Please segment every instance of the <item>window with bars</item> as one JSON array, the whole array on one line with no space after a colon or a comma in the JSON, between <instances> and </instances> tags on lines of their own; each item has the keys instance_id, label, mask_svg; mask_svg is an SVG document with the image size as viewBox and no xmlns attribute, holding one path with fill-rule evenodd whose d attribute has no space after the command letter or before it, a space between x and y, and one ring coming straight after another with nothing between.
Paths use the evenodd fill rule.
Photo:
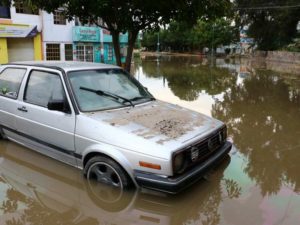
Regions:
<instances>
[{"instance_id":1,"label":"window with bars","mask_svg":"<svg viewBox=\"0 0 300 225\"><path fill-rule=\"evenodd\" d=\"M89 62L93 62L93 57L94 59L93 54L94 56L93 50L93 46L85 46L85 61Z\"/></svg>"},{"instance_id":2,"label":"window with bars","mask_svg":"<svg viewBox=\"0 0 300 225\"><path fill-rule=\"evenodd\" d=\"M71 44L65 44L65 60L68 61L73 61L73 45Z\"/></svg>"},{"instance_id":3,"label":"window with bars","mask_svg":"<svg viewBox=\"0 0 300 225\"><path fill-rule=\"evenodd\" d=\"M60 44L46 44L46 60L60 60Z\"/></svg>"},{"instance_id":4,"label":"window with bars","mask_svg":"<svg viewBox=\"0 0 300 225\"><path fill-rule=\"evenodd\" d=\"M84 46L82 45L77 45L76 47L76 51L77 61L84 61Z\"/></svg>"},{"instance_id":5,"label":"window with bars","mask_svg":"<svg viewBox=\"0 0 300 225\"><path fill-rule=\"evenodd\" d=\"M108 60L111 61L113 60L113 49L112 45L109 45L108 48Z\"/></svg>"},{"instance_id":6,"label":"window with bars","mask_svg":"<svg viewBox=\"0 0 300 225\"><path fill-rule=\"evenodd\" d=\"M77 61L81 61L92 62L94 61L94 51L93 46L89 45L77 45L76 47L76 51Z\"/></svg>"},{"instance_id":7,"label":"window with bars","mask_svg":"<svg viewBox=\"0 0 300 225\"><path fill-rule=\"evenodd\" d=\"M30 14L37 15L39 14L39 12L38 8L32 7L31 7L22 0L15 0L14 3L14 5L16 9L16 13Z\"/></svg>"},{"instance_id":8,"label":"window with bars","mask_svg":"<svg viewBox=\"0 0 300 225\"><path fill-rule=\"evenodd\" d=\"M53 15L54 20L54 24L61 25L66 25L66 18L63 11L60 11L58 10L54 12Z\"/></svg>"}]
</instances>

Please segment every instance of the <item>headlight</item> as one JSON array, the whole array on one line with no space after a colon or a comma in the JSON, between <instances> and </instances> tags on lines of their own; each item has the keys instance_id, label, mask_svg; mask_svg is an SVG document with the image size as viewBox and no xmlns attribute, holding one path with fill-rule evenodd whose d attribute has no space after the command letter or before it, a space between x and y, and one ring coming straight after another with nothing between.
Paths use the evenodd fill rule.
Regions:
<instances>
[{"instance_id":1,"label":"headlight","mask_svg":"<svg viewBox=\"0 0 300 225\"><path fill-rule=\"evenodd\" d=\"M226 141L227 137L227 127L225 126L219 133L219 142L222 143Z\"/></svg>"},{"instance_id":2,"label":"headlight","mask_svg":"<svg viewBox=\"0 0 300 225\"><path fill-rule=\"evenodd\" d=\"M183 171L185 163L185 156L184 152L183 152L176 154L173 160L173 169L174 173L179 173Z\"/></svg>"}]
</instances>

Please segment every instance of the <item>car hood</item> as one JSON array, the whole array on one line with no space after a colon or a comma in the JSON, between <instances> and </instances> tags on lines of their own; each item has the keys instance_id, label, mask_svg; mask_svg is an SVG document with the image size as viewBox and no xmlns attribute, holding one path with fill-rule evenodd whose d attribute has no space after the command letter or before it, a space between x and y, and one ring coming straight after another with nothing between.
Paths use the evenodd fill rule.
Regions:
<instances>
[{"instance_id":1,"label":"car hood","mask_svg":"<svg viewBox=\"0 0 300 225\"><path fill-rule=\"evenodd\" d=\"M151 145L155 144L159 147L165 147L169 149L176 150L204 137L213 131L223 126L222 122L197 112L172 104L156 100L145 104L137 105L135 107L95 113L90 113L89 117L102 122L111 127L114 127L116 131L126 133L127 137L143 139L151 143Z\"/></svg>"}]
</instances>

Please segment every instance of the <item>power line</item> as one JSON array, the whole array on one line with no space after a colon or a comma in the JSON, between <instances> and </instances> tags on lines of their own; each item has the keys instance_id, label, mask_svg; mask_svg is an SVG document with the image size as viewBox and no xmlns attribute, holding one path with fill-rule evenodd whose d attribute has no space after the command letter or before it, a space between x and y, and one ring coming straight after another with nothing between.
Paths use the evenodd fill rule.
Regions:
<instances>
[{"instance_id":1,"label":"power line","mask_svg":"<svg viewBox=\"0 0 300 225\"><path fill-rule=\"evenodd\" d=\"M298 5L284 5L278 6L280 5L276 6L267 6L251 7L238 7L235 9L242 10L256 10L271 9L280 9L295 8L300 8L300 4Z\"/></svg>"}]
</instances>

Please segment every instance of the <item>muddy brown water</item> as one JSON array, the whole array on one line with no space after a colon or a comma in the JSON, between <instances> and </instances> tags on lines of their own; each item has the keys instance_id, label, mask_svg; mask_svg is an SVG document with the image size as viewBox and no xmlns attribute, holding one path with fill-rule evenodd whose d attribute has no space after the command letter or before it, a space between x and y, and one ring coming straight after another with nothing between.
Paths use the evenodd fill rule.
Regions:
<instances>
[{"instance_id":1,"label":"muddy brown water","mask_svg":"<svg viewBox=\"0 0 300 225\"><path fill-rule=\"evenodd\" d=\"M80 171L38 154L21 146L8 141L0 140L0 225L42 224L56 225L137 224L141 225L164 224L187 225L200 224L207 225L224 224L233 225L276 224L295 225L300 223L300 77L294 74L266 70L253 67L247 62L218 60L212 64L199 57L150 57L135 61L134 75L158 99L171 102L217 118L227 123L229 136L234 142L234 147L229 155L224 161L201 180L179 195L168 196L157 193L147 193L140 191L121 192L102 185L88 183L82 176Z\"/></svg>"}]
</instances>

